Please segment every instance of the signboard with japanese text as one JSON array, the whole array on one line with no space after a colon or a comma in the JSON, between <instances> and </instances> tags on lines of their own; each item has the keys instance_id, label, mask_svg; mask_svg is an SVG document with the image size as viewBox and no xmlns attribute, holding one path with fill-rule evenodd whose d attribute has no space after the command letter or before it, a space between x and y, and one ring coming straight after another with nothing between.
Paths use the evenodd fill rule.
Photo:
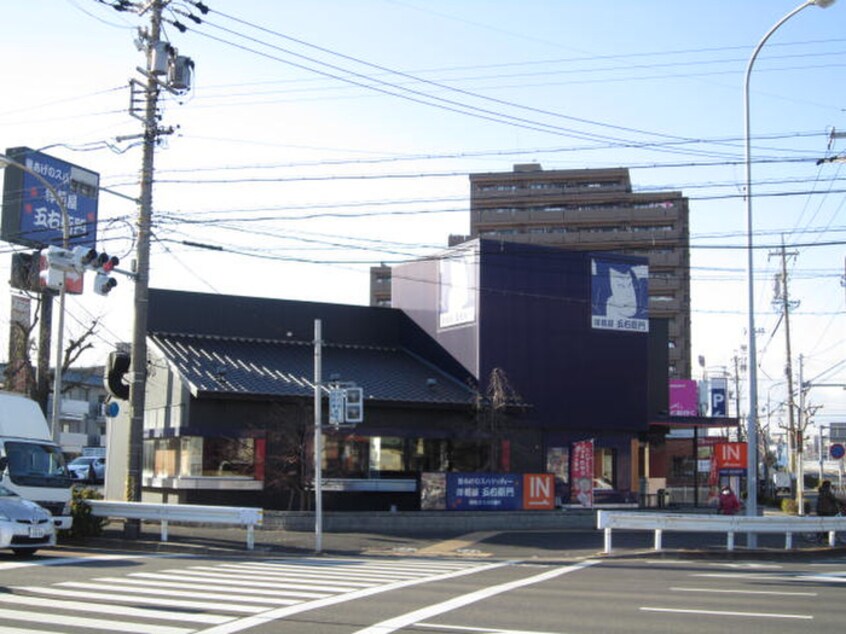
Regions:
<instances>
[{"instance_id":1,"label":"signboard with japanese text","mask_svg":"<svg viewBox=\"0 0 846 634\"><path fill-rule=\"evenodd\" d=\"M573 443L571 455L571 497L572 501L588 508L593 507L593 484L594 462L594 444L592 439Z\"/></svg>"},{"instance_id":2,"label":"signboard with japanese text","mask_svg":"<svg viewBox=\"0 0 846 634\"><path fill-rule=\"evenodd\" d=\"M63 245L63 205L67 213L69 245L96 247L99 187L99 174L25 147L6 149L6 155L16 162L26 166L27 171L11 165L5 168L1 233L2 239L8 242L39 248L50 245ZM55 189L59 199L44 185L41 178Z\"/></svg>"},{"instance_id":3,"label":"signboard with japanese text","mask_svg":"<svg viewBox=\"0 0 846 634\"><path fill-rule=\"evenodd\" d=\"M671 416L698 416L698 396L697 383L695 380L679 379L670 379L669 384L669 412Z\"/></svg>"},{"instance_id":4,"label":"signboard with japanese text","mask_svg":"<svg viewBox=\"0 0 846 634\"><path fill-rule=\"evenodd\" d=\"M593 329L611 330L627 332L647 333L649 329L648 300L648 266L616 261L593 258L591 262L591 324Z\"/></svg>"},{"instance_id":5,"label":"signboard with japanese text","mask_svg":"<svg viewBox=\"0 0 846 634\"><path fill-rule=\"evenodd\" d=\"M444 329L476 322L476 302L478 287L477 279L478 275L478 258L475 250L468 248L454 250L439 260L439 294L438 327Z\"/></svg>"},{"instance_id":6,"label":"signboard with japanese text","mask_svg":"<svg viewBox=\"0 0 846 634\"><path fill-rule=\"evenodd\" d=\"M522 507L522 474L472 473L447 473L447 486L446 497L448 510L493 510L497 511L518 510Z\"/></svg>"}]
</instances>

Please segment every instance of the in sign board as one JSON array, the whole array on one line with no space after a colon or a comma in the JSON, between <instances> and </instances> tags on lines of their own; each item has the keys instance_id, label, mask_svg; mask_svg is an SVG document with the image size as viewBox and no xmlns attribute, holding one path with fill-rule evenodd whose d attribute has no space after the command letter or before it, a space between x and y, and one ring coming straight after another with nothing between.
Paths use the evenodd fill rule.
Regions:
<instances>
[{"instance_id":1,"label":"in sign board","mask_svg":"<svg viewBox=\"0 0 846 634\"><path fill-rule=\"evenodd\" d=\"M747 469L747 446L745 442L731 442L714 445L714 458L717 471L723 474L734 474L741 475Z\"/></svg>"},{"instance_id":2,"label":"in sign board","mask_svg":"<svg viewBox=\"0 0 846 634\"><path fill-rule=\"evenodd\" d=\"M846 448L843 444L835 443L830 446L830 454L832 458L836 460L841 459L846 455Z\"/></svg>"},{"instance_id":3,"label":"in sign board","mask_svg":"<svg viewBox=\"0 0 846 634\"><path fill-rule=\"evenodd\" d=\"M64 241L64 211L67 215L69 244L95 248L98 211L99 174L25 147L6 149L6 156L27 169L22 169L11 165L6 168L4 180L2 220L2 239L8 242L39 248L51 245L62 245ZM52 190L45 185L45 181L52 186Z\"/></svg>"}]
</instances>

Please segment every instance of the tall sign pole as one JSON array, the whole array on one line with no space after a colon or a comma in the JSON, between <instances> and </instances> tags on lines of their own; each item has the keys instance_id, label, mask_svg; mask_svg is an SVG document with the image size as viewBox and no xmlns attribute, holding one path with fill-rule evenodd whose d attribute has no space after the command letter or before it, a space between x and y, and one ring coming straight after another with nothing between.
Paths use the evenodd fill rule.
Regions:
<instances>
[{"instance_id":1,"label":"tall sign pole","mask_svg":"<svg viewBox=\"0 0 846 634\"><path fill-rule=\"evenodd\" d=\"M143 149L135 274L134 319L131 354L130 413L130 425L126 495L128 501L141 501L143 457L143 429L145 402L147 347L146 338L148 316L149 260L155 146L158 140L157 103L160 87L155 75L154 59L157 53L160 41L163 0L151 0L149 7L150 14L150 30L147 42L147 73L145 109L143 124ZM138 538L140 534L140 522L136 520L126 522L124 533L126 538Z\"/></svg>"},{"instance_id":2,"label":"tall sign pole","mask_svg":"<svg viewBox=\"0 0 846 634\"><path fill-rule=\"evenodd\" d=\"M314 480L315 502L315 553L319 555L322 551L322 323L320 319L316 319L314 323L314 441Z\"/></svg>"}]
</instances>

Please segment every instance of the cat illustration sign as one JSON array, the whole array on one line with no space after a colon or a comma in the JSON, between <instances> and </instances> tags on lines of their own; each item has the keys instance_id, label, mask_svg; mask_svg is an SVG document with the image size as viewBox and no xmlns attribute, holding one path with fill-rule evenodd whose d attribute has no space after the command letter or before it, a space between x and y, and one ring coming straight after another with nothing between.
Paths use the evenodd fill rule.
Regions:
<instances>
[{"instance_id":1,"label":"cat illustration sign","mask_svg":"<svg viewBox=\"0 0 846 634\"><path fill-rule=\"evenodd\" d=\"M648 266L644 264L635 264L629 261L593 258L591 262L591 318L592 328L596 329L643 333L647 333L649 329L648 314Z\"/></svg>"}]
</instances>

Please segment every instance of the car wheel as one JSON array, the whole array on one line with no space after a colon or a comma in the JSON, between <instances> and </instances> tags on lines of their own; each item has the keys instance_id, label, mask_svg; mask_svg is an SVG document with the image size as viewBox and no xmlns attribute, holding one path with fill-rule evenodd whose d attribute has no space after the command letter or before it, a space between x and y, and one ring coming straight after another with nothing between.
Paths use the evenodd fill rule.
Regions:
<instances>
[{"instance_id":1,"label":"car wheel","mask_svg":"<svg viewBox=\"0 0 846 634\"><path fill-rule=\"evenodd\" d=\"M23 558L33 556L37 552L38 548L12 548L13 552L15 556Z\"/></svg>"}]
</instances>

